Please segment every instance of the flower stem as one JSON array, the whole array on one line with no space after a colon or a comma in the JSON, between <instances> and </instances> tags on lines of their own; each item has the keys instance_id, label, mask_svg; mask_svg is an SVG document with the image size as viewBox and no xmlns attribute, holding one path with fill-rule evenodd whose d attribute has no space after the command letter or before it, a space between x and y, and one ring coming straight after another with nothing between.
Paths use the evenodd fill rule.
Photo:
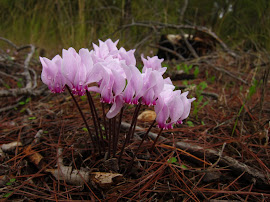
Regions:
<instances>
[{"instance_id":1,"label":"flower stem","mask_svg":"<svg viewBox=\"0 0 270 202\"><path fill-rule=\"evenodd\" d=\"M100 146L100 142L98 133L98 129L96 121L96 119L94 111L95 105L94 107L93 101L91 95L88 90L86 92L87 96L90 109L91 112L94 125L96 134L96 138L98 143L99 150L101 150Z\"/></svg>"},{"instance_id":2,"label":"flower stem","mask_svg":"<svg viewBox=\"0 0 270 202\"><path fill-rule=\"evenodd\" d=\"M79 107L78 103L75 98L70 89L69 86L66 85L66 87L68 90L68 91L70 94L76 106L79 111L82 118L85 124L87 129L93 145L94 150L96 150L96 147L94 141L93 136L91 132L88 124L82 112L80 107ZM100 148L99 151L100 153Z\"/></svg>"},{"instance_id":3,"label":"flower stem","mask_svg":"<svg viewBox=\"0 0 270 202\"><path fill-rule=\"evenodd\" d=\"M89 91L86 91L87 96L88 100L89 106L90 107L93 120L94 125L95 127L96 137L99 143L98 144L102 143L100 144L102 144L103 151L105 147L104 148L105 143L103 138L101 126L99 121L98 116L95 105L93 101L92 97ZM100 148L100 145L99 146Z\"/></svg>"},{"instance_id":4,"label":"flower stem","mask_svg":"<svg viewBox=\"0 0 270 202\"><path fill-rule=\"evenodd\" d=\"M111 136L112 132L111 134L112 130L112 121L113 120L109 119L109 129L108 133L109 131L108 138L108 158L110 158L111 148Z\"/></svg>"},{"instance_id":5,"label":"flower stem","mask_svg":"<svg viewBox=\"0 0 270 202\"><path fill-rule=\"evenodd\" d=\"M116 147L116 117L113 117L112 120L112 128L111 126L112 132L112 151L113 157L115 157Z\"/></svg>"},{"instance_id":6,"label":"flower stem","mask_svg":"<svg viewBox=\"0 0 270 202\"><path fill-rule=\"evenodd\" d=\"M154 120L150 126L147 131L144 135L134 155L133 156L132 160L130 161L126 171L126 173L129 173L134 162L135 158L136 156L137 158L137 155L141 147L141 146L146 139L150 131L154 125L156 121Z\"/></svg>"},{"instance_id":7,"label":"flower stem","mask_svg":"<svg viewBox=\"0 0 270 202\"><path fill-rule=\"evenodd\" d=\"M102 102L101 106L102 105L103 120L104 124L105 134L106 140L108 140L108 133L107 129L106 116L104 103Z\"/></svg>"},{"instance_id":8,"label":"flower stem","mask_svg":"<svg viewBox=\"0 0 270 202\"><path fill-rule=\"evenodd\" d=\"M136 108L134 113L130 128L129 129L128 133L126 137L123 145L119 156L118 158L119 166L121 161L121 160L123 153L124 149L126 145L130 140L131 135L133 130L133 127L136 122L137 117L139 112L139 110L141 106L141 102L140 101Z\"/></svg>"},{"instance_id":9,"label":"flower stem","mask_svg":"<svg viewBox=\"0 0 270 202\"><path fill-rule=\"evenodd\" d=\"M154 142L151 149L150 148L150 153L153 152L154 149L157 141L159 138L163 130L163 128L161 128L158 135L154 141Z\"/></svg>"},{"instance_id":10,"label":"flower stem","mask_svg":"<svg viewBox=\"0 0 270 202\"><path fill-rule=\"evenodd\" d=\"M100 134L100 136L104 145L105 145L105 144L102 132L101 123L100 123L96 108L94 105L94 103L91 95L90 93L90 97L92 101L95 115L96 117L98 127Z\"/></svg>"},{"instance_id":11,"label":"flower stem","mask_svg":"<svg viewBox=\"0 0 270 202\"><path fill-rule=\"evenodd\" d=\"M137 122L137 119L141 105L141 103L140 101L136 108L134 113L132 123L130 127L130 131L129 131L130 133L128 139L128 143L129 143L131 138L133 138Z\"/></svg>"},{"instance_id":12,"label":"flower stem","mask_svg":"<svg viewBox=\"0 0 270 202\"><path fill-rule=\"evenodd\" d=\"M122 118L124 109L124 108L123 106L120 112L119 120L118 121L118 125L116 129L117 129L116 133L115 144L114 142L115 145L115 149L116 149L114 152L113 150L113 155L115 158L118 143L119 136L120 134L120 130Z\"/></svg>"}]
</instances>

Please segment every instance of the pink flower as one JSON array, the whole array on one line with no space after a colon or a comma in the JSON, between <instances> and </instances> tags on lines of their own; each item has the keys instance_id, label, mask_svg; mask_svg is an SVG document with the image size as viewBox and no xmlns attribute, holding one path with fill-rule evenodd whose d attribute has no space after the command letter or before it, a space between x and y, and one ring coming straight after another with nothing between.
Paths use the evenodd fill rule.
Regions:
<instances>
[{"instance_id":1,"label":"pink flower","mask_svg":"<svg viewBox=\"0 0 270 202\"><path fill-rule=\"evenodd\" d=\"M101 94L101 101L104 102L109 103L113 103L114 101L114 97L122 93L125 87L126 83L124 70L121 68L121 64L118 59L114 59L110 57L110 60L108 59L104 62L97 63L103 68L100 68L100 74L102 75L102 79L99 81L98 86L95 91Z\"/></svg>"},{"instance_id":2,"label":"pink flower","mask_svg":"<svg viewBox=\"0 0 270 202\"><path fill-rule=\"evenodd\" d=\"M195 98L188 99L187 97L188 93L189 92L185 92L183 93L182 93L180 97L182 101L184 108L184 110L182 114L178 120L178 121L176 122L181 124L184 119L186 119L189 115L191 108L191 103L195 100L197 99Z\"/></svg>"},{"instance_id":3,"label":"pink flower","mask_svg":"<svg viewBox=\"0 0 270 202\"><path fill-rule=\"evenodd\" d=\"M119 50L117 47L118 40L114 43L110 38L105 41L99 40L99 46L93 44L94 50L90 51L87 49L80 49L78 53L72 47L67 50L63 49L62 54L62 58L58 55L51 60L39 57L43 67L41 76L42 80L49 88L52 92L59 93L64 91L65 85L68 85L71 89L73 94L80 95L84 95L86 90L100 93L101 101L112 104L111 108L107 114L107 118L112 118L117 115L125 103L132 104L138 104L139 99L141 99L141 103L147 105L156 105L155 109L157 117L158 126L162 128L172 128L173 124L180 123L187 118L190 112L191 102L196 98L188 99L187 96L188 92L181 94L181 91L174 91L174 87L169 77L163 80L163 75L167 68L161 66L163 59L159 59L157 56L144 58L141 56L144 65L142 73L136 68L136 60L134 54L135 50L126 51L122 46ZM88 86L93 83L96 83L96 86Z\"/></svg>"},{"instance_id":4,"label":"pink flower","mask_svg":"<svg viewBox=\"0 0 270 202\"><path fill-rule=\"evenodd\" d=\"M62 74L61 72L61 68L62 58L58 55L57 55L51 60L50 60L44 57L40 57L40 60L43 68L42 69L41 78L44 84L46 84L51 91L51 92L56 93L60 93L64 91L66 80Z\"/></svg>"},{"instance_id":5,"label":"pink flower","mask_svg":"<svg viewBox=\"0 0 270 202\"><path fill-rule=\"evenodd\" d=\"M101 78L100 69L99 71L100 65L98 64L94 64L93 61L92 57L93 51L89 52L89 50L87 49L80 49L79 54L73 48L69 48L68 50L63 49L63 55L62 68L61 68L63 76L66 78L67 84L72 90L72 93L78 95L84 95L87 89L89 84L94 82L98 82Z\"/></svg>"},{"instance_id":6,"label":"pink flower","mask_svg":"<svg viewBox=\"0 0 270 202\"><path fill-rule=\"evenodd\" d=\"M143 73L146 72L146 69L152 69L152 71L154 70L158 71L162 75L164 74L167 68L168 67L162 67L161 64L162 63L164 59L160 59L156 56L152 57L147 56L147 59L144 58L142 54L141 57L141 58L143 62L144 66L142 70Z\"/></svg>"},{"instance_id":7,"label":"pink flower","mask_svg":"<svg viewBox=\"0 0 270 202\"><path fill-rule=\"evenodd\" d=\"M132 65L127 66L129 65L122 64L122 67L125 73L127 83L124 91L123 92L123 98L126 103L131 104L137 104L138 102L138 96L135 100L135 97L141 90L143 83L143 79L142 75L138 69L138 68Z\"/></svg>"},{"instance_id":8,"label":"pink flower","mask_svg":"<svg viewBox=\"0 0 270 202\"><path fill-rule=\"evenodd\" d=\"M135 50L126 51L122 46L118 51L116 46L118 41L114 42L110 39L109 39L104 42L99 40L99 46L93 44L94 48L93 56L95 63L100 63L103 67L105 71L102 72L102 78L97 87L91 88L93 90L100 93L102 102L110 103L114 102L116 96L122 94L123 100L128 103L132 103L132 101L137 92L141 89L142 83L142 77L140 71L135 67L136 61L134 54Z\"/></svg>"},{"instance_id":9,"label":"pink flower","mask_svg":"<svg viewBox=\"0 0 270 202\"><path fill-rule=\"evenodd\" d=\"M134 55L135 51L135 49L127 51L126 51L122 46L119 50L117 58L118 56L119 60L124 61L126 65L131 66L129 65L134 66L136 65L136 59Z\"/></svg>"},{"instance_id":10,"label":"pink flower","mask_svg":"<svg viewBox=\"0 0 270 202\"><path fill-rule=\"evenodd\" d=\"M134 101L136 101L141 98L142 98L142 104L148 105L149 106L154 105L156 104L156 100L160 93L161 93L164 86L164 80L160 72L156 71L157 70L152 71L152 69L146 69L145 73L142 73L143 83L142 87L140 91L136 96L134 99Z\"/></svg>"},{"instance_id":11,"label":"pink flower","mask_svg":"<svg viewBox=\"0 0 270 202\"><path fill-rule=\"evenodd\" d=\"M110 39L108 39L104 42L100 40L99 41L99 46L98 46L95 44L93 44L95 55L97 59L101 60L101 61L106 59L107 57L111 56L116 55L118 54L118 50L116 46L119 40L118 40L115 42L114 42Z\"/></svg>"},{"instance_id":12,"label":"pink flower","mask_svg":"<svg viewBox=\"0 0 270 202\"><path fill-rule=\"evenodd\" d=\"M173 124L182 123L182 120L186 119L188 117L190 110L191 106L191 102L195 100L195 98L189 99L186 97L188 93L189 92L185 92L182 95L180 90L173 91L174 88L175 87L169 84L166 84L166 86L162 92L159 96L157 100L157 104L155 106L156 118L157 124L158 122L158 127L165 129L171 129L173 126Z\"/></svg>"}]
</instances>

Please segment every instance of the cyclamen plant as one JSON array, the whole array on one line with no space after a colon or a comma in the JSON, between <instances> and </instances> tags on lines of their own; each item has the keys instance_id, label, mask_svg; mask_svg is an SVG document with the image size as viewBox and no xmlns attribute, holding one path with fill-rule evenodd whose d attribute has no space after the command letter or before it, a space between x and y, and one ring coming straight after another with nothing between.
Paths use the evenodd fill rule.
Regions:
<instances>
[{"instance_id":1,"label":"cyclamen plant","mask_svg":"<svg viewBox=\"0 0 270 202\"><path fill-rule=\"evenodd\" d=\"M104 42L99 40L99 45L93 44L94 49L90 51L84 48L80 49L78 53L72 47L67 50L63 49L62 56L57 55L51 60L44 57L40 57L42 68L41 79L53 93L62 93L67 89L71 95L86 125L95 149L96 144L100 153L107 150L109 157L111 153L115 156L118 142L119 129L123 112L123 108L125 104L133 104L137 105L130 128L118 157L120 162L125 147L133 135L139 111L141 105L153 105L156 113L156 119L144 136L137 150L136 154L151 128L156 122L161 134L162 130L167 129L171 129L176 124L181 124L183 120L187 118L190 112L191 107L191 103L196 98L187 99L188 92L181 93L181 90L176 90L169 77L164 79L163 76L167 68L162 66L163 59L159 59L157 56L144 58L142 55L143 68L141 73L136 66L136 60L134 54L135 50L126 51L123 47L117 48L118 41L114 42L109 38ZM86 120L74 96L75 95L81 96L87 94L87 95L94 122L96 137L94 138ZM103 135L94 103L91 96L91 92L95 92L100 94L103 111L103 118L105 130L105 134ZM111 106L107 113L105 113L104 103L110 104ZM120 113L118 125L116 123L116 116ZM109 126L106 125L106 118L109 119ZM153 148L154 148L156 141L154 141Z\"/></svg>"}]
</instances>

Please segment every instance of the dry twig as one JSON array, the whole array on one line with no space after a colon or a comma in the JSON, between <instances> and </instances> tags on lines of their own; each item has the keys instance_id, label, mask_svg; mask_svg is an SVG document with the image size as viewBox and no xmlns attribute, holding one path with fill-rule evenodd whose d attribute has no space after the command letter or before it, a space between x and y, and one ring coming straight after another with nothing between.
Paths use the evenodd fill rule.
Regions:
<instances>
[{"instance_id":1,"label":"dry twig","mask_svg":"<svg viewBox=\"0 0 270 202\"><path fill-rule=\"evenodd\" d=\"M220 154L221 153L217 151L212 149L204 149L203 147L185 142L176 142L175 144L177 148L190 152L197 155L203 156L205 155L207 159L219 158L218 164L222 164L228 166L233 170L237 172L244 172L250 176L252 176L246 179L252 182L254 178L260 183L262 184L269 185L268 181L265 175L260 172L260 171L245 164L231 157L223 155L222 157ZM126 130L126 129L130 127L130 124L125 122L121 122L121 127ZM150 132L149 132L148 136L153 140L155 140L156 139L158 135L154 133ZM137 126L136 129L141 131L144 129L142 128ZM161 140L167 140L163 137L160 137Z\"/></svg>"}]
</instances>

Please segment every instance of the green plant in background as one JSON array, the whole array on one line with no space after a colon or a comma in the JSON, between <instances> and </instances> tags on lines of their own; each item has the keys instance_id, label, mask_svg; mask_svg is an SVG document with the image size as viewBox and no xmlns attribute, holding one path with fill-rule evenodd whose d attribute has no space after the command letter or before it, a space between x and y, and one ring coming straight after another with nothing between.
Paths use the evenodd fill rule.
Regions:
<instances>
[{"instance_id":1,"label":"green plant in background","mask_svg":"<svg viewBox=\"0 0 270 202\"><path fill-rule=\"evenodd\" d=\"M196 90L195 92L196 96L196 100L193 103L193 116L194 114L197 120L198 118L198 112L208 104L208 101L204 101L203 103L203 100L204 96L202 94L203 90L207 88L207 82L204 81L200 83L196 86Z\"/></svg>"},{"instance_id":2,"label":"green plant in background","mask_svg":"<svg viewBox=\"0 0 270 202\"><path fill-rule=\"evenodd\" d=\"M194 127L194 126L193 122L189 120L189 121L186 122L189 127Z\"/></svg>"},{"instance_id":3,"label":"green plant in background","mask_svg":"<svg viewBox=\"0 0 270 202\"><path fill-rule=\"evenodd\" d=\"M143 66L140 62L137 66L137 67L142 74L142 72Z\"/></svg>"},{"instance_id":4,"label":"green plant in background","mask_svg":"<svg viewBox=\"0 0 270 202\"><path fill-rule=\"evenodd\" d=\"M172 157L170 158L166 161L170 164L174 164L180 167L180 168L185 170L188 169L187 166L186 166L183 164L180 165L178 162L176 157Z\"/></svg>"},{"instance_id":5,"label":"green plant in background","mask_svg":"<svg viewBox=\"0 0 270 202\"><path fill-rule=\"evenodd\" d=\"M203 97L202 92L206 89L208 85L206 81L203 81L197 85L193 84L189 84L187 80L184 80L183 83L183 85L187 86L187 90L195 89L196 99L197 100L193 101L193 114L198 120L198 112L206 106L209 102L207 101L203 101L204 95ZM189 127L194 127L194 126L193 122L189 120L187 123ZM202 120L201 124L204 125L204 123Z\"/></svg>"},{"instance_id":6,"label":"green plant in background","mask_svg":"<svg viewBox=\"0 0 270 202\"><path fill-rule=\"evenodd\" d=\"M14 178L12 178L9 180L10 181L6 183L6 186L10 186L16 182L16 179ZM7 198L14 192L8 192L3 195L2 194L2 198Z\"/></svg>"},{"instance_id":7,"label":"green plant in background","mask_svg":"<svg viewBox=\"0 0 270 202\"><path fill-rule=\"evenodd\" d=\"M166 161L169 162L167 163L174 164L178 163L177 160L177 158L176 157L172 157Z\"/></svg>"},{"instance_id":8,"label":"green plant in background","mask_svg":"<svg viewBox=\"0 0 270 202\"><path fill-rule=\"evenodd\" d=\"M20 111L22 114L26 109L25 105L29 103L31 101L31 97L29 97L27 98L23 101L20 101L18 104L22 106L24 106ZM17 110L17 108L14 109Z\"/></svg>"},{"instance_id":9,"label":"green plant in background","mask_svg":"<svg viewBox=\"0 0 270 202\"><path fill-rule=\"evenodd\" d=\"M92 42L96 42L97 40L109 35L113 38L124 38L124 44L131 47L144 39L149 33L149 27L131 26L125 29L119 29L119 26L133 22L150 21L158 21L168 24L179 24L179 15L184 1L158 1L153 4L151 1L143 0L133 1L130 4L130 18L125 19L127 1L116 1L94 0L90 1L80 0L71 1L61 0L56 1L52 0L43 1L27 0L16 1L4 0L0 0L0 35L9 39L17 44L26 44L31 43L37 46L57 53L61 52L62 47L66 48L72 46L76 48L90 46ZM194 0L189 2L184 17L185 20L191 24L203 25L212 29L225 43L229 42L237 47L240 45L248 49L261 47L269 50L270 45L269 41L270 29L269 13L270 6L270 2L266 0L255 1L251 0L240 1L230 0L217 0L213 1L203 0ZM158 30L159 31L175 34L178 30L166 29ZM141 9L141 5L144 5L144 9ZM122 30L117 33L116 30Z\"/></svg>"},{"instance_id":10,"label":"green plant in background","mask_svg":"<svg viewBox=\"0 0 270 202\"><path fill-rule=\"evenodd\" d=\"M176 67L178 71L182 70L185 72L183 73L189 74L191 69L192 69L193 65L182 64L178 64Z\"/></svg>"},{"instance_id":11,"label":"green plant in background","mask_svg":"<svg viewBox=\"0 0 270 202\"><path fill-rule=\"evenodd\" d=\"M255 79L254 78L252 84L249 88L247 92L246 100L245 101L242 105L237 115L231 135L233 136L236 128L237 126L238 121L241 114L247 101L251 99L253 95L257 92L258 86L263 82L261 81L263 80L259 81ZM241 85L240 88L241 90Z\"/></svg>"},{"instance_id":12,"label":"green plant in background","mask_svg":"<svg viewBox=\"0 0 270 202\"><path fill-rule=\"evenodd\" d=\"M197 66L196 65L193 73L195 78L197 78L199 73L199 67Z\"/></svg>"},{"instance_id":13,"label":"green plant in background","mask_svg":"<svg viewBox=\"0 0 270 202\"><path fill-rule=\"evenodd\" d=\"M31 97L28 97L25 101L21 101L20 100L19 105L24 105L30 102L31 101Z\"/></svg>"},{"instance_id":14,"label":"green plant in background","mask_svg":"<svg viewBox=\"0 0 270 202\"><path fill-rule=\"evenodd\" d=\"M194 69L193 73L195 78L197 78L199 73L199 68L198 66L194 66L191 64L192 65L182 64L180 64L176 65L177 72L178 71L182 71L180 70L184 71L184 73L188 74L192 74L190 73L192 69Z\"/></svg>"},{"instance_id":15,"label":"green plant in background","mask_svg":"<svg viewBox=\"0 0 270 202\"><path fill-rule=\"evenodd\" d=\"M17 82L17 86L18 88L22 88L23 86L23 80L24 79L20 78L19 79Z\"/></svg>"},{"instance_id":16,"label":"green plant in background","mask_svg":"<svg viewBox=\"0 0 270 202\"><path fill-rule=\"evenodd\" d=\"M86 95L84 95L79 98L83 101L86 101L87 98Z\"/></svg>"},{"instance_id":17,"label":"green plant in background","mask_svg":"<svg viewBox=\"0 0 270 202\"><path fill-rule=\"evenodd\" d=\"M207 81L211 82L209 83L214 83L215 79L215 76L210 76L208 72L208 69L207 71L206 69L205 74Z\"/></svg>"},{"instance_id":18,"label":"green plant in background","mask_svg":"<svg viewBox=\"0 0 270 202\"><path fill-rule=\"evenodd\" d=\"M8 85L9 84L4 83L3 82L3 86L7 88L8 89L12 88Z\"/></svg>"}]
</instances>

